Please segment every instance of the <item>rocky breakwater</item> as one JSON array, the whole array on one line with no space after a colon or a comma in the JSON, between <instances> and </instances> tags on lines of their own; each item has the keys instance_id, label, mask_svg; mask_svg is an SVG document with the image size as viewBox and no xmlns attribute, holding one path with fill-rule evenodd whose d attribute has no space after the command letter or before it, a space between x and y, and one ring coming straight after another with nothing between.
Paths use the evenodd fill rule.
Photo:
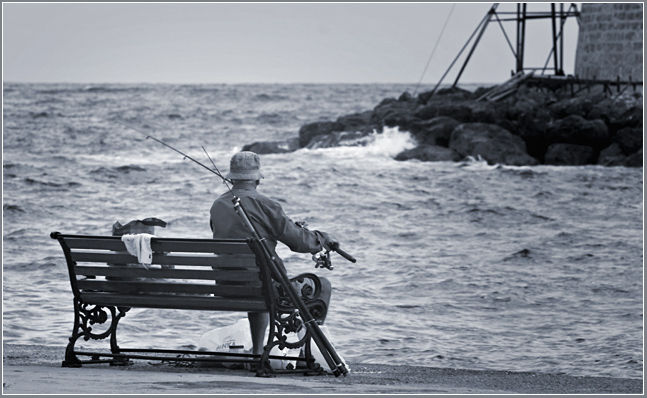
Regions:
<instances>
[{"instance_id":1,"label":"rocky breakwater","mask_svg":"<svg viewBox=\"0 0 647 398\"><path fill-rule=\"evenodd\" d=\"M387 127L410 132L417 142L417 146L396 156L396 160L447 161L459 161L468 157L483 158L490 164L523 165L580 165L595 164L609 166L643 167L643 109L641 91L615 95L592 89L573 94L570 90L548 90L521 84L499 95L503 86L477 89L474 93L456 88L422 93L415 98L406 92L398 98L386 98L372 110L340 117L334 121L319 121L302 126L297 137L282 142L256 142L243 148L260 153L286 153L302 148L316 148L366 144L369 135L381 132Z\"/></svg>"}]
</instances>

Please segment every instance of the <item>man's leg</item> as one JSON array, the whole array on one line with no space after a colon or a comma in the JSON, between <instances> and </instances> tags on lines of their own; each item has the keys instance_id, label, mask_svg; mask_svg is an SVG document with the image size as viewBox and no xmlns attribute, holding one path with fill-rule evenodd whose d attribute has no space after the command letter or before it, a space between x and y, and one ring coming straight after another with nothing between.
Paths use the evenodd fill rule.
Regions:
<instances>
[{"instance_id":1,"label":"man's leg","mask_svg":"<svg viewBox=\"0 0 647 398\"><path fill-rule=\"evenodd\" d=\"M265 334L268 327L269 321L269 314L266 312L248 312L248 317L250 328L253 346L252 353L257 355L261 355L263 353L264 347Z\"/></svg>"}]
</instances>

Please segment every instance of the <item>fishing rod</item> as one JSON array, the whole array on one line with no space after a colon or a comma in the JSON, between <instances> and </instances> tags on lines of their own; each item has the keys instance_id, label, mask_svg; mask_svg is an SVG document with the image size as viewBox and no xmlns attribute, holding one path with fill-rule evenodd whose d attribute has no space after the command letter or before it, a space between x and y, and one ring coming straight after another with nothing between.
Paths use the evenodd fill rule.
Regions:
<instances>
[{"instance_id":1,"label":"fishing rod","mask_svg":"<svg viewBox=\"0 0 647 398\"><path fill-rule=\"evenodd\" d=\"M272 253L267 245L267 241L260 236L251 222L245 211L239 198L235 196L232 200L235 210L251 233L260 247L270 267L272 274L284 288L295 307L295 311L303 321L303 324L310 333L326 362L336 377L342 375L347 376L348 372L346 365L341 359L332 345L320 328L316 321L303 301L294 289L284 269L278 265L277 258Z\"/></svg>"},{"instance_id":2,"label":"fishing rod","mask_svg":"<svg viewBox=\"0 0 647 398\"><path fill-rule=\"evenodd\" d=\"M233 196L232 202L235 210L259 246L270 268L271 274L275 276L283 287L295 307L295 311L303 321L303 324L310 333L326 362L336 377L342 375L347 376L348 370L345 363L343 362L330 342L321 330L307 307L301 298L294 289L285 270L278 264L277 257L273 255L265 239L260 236L243 207L240 199L233 192L227 183L232 181L226 179L220 172L212 159L203 147L202 148L214 166L215 170L208 167L198 161L160 140L123 123L115 122L128 128L143 134L157 142L191 160L223 179L223 181ZM350 261L355 262L354 258L341 250L342 255ZM338 244L334 245L338 248Z\"/></svg>"},{"instance_id":3,"label":"fishing rod","mask_svg":"<svg viewBox=\"0 0 647 398\"><path fill-rule=\"evenodd\" d=\"M223 183L229 188L227 184L232 182L224 177L219 171L215 165L212 160L215 170L211 169L195 159L166 143L131 126L120 122L114 121L114 123L118 124L137 132L141 134L146 136L146 139L151 139L180 154L185 158L192 161L223 179ZM212 159L209 157L210 161Z\"/></svg>"}]
</instances>

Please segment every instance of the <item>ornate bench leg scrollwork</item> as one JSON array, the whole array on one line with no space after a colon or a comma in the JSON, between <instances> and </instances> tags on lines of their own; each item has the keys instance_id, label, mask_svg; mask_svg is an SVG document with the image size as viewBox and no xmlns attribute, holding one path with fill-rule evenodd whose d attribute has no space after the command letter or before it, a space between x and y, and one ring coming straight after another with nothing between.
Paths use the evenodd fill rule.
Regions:
<instances>
[{"instance_id":1,"label":"ornate bench leg scrollwork","mask_svg":"<svg viewBox=\"0 0 647 398\"><path fill-rule=\"evenodd\" d=\"M320 365L316 363L311 351L311 332L306 328L298 310L294 306L285 290L281 286L275 285L275 292L274 312L270 314L270 326L269 344L265 346L261 361L263 368L260 375L269 373L271 369L269 358L270 352L276 345L281 350L285 348L296 349L300 348L303 355L299 362L305 361L307 369L302 370L317 373L324 373ZM321 282L315 274L303 274L291 279L292 285L294 287L316 322L322 323L325 318L327 311L326 303L320 298L321 292ZM295 335L299 332L306 332L297 340L288 341L288 334Z\"/></svg>"},{"instance_id":2,"label":"ornate bench leg scrollwork","mask_svg":"<svg viewBox=\"0 0 647 398\"><path fill-rule=\"evenodd\" d=\"M100 340L110 337L110 344L112 354L119 354L119 348L117 344L116 333L119 320L126 315L126 312L131 308L121 307L116 308L112 306L105 307L97 305L87 304L74 297L74 306L75 320L72 335L66 348L65 358L62 364L63 367L80 367L85 363L98 363L107 362L99 360L99 355L91 355L92 359L87 361L81 361L78 357L75 348L76 343L81 337L86 341L91 339L96 340ZM117 365L122 365L127 363L128 359L123 357L119 357L108 361L112 364ZM101 332L96 332L92 329L97 325L102 325L109 321L110 322L105 330Z\"/></svg>"}]
</instances>

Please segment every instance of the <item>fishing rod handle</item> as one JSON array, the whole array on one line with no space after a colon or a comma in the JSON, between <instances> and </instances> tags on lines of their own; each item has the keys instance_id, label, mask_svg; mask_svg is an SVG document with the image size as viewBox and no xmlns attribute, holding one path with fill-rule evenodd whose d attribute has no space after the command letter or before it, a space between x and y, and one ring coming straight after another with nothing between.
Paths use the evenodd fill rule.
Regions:
<instances>
[{"instance_id":1,"label":"fishing rod handle","mask_svg":"<svg viewBox=\"0 0 647 398\"><path fill-rule=\"evenodd\" d=\"M353 263L356 263L356 259L352 256L339 248L335 250L336 252L349 261Z\"/></svg>"},{"instance_id":2,"label":"fishing rod handle","mask_svg":"<svg viewBox=\"0 0 647 398\"><path fill-rule=\"evenodd\" d=\"M332 250L336 252L349 261L353 263L356 263L356 259L351 255L341 249L340 248L338 243L334 243L336 244L330 245Z\"/></svg>"}]
</instances>

